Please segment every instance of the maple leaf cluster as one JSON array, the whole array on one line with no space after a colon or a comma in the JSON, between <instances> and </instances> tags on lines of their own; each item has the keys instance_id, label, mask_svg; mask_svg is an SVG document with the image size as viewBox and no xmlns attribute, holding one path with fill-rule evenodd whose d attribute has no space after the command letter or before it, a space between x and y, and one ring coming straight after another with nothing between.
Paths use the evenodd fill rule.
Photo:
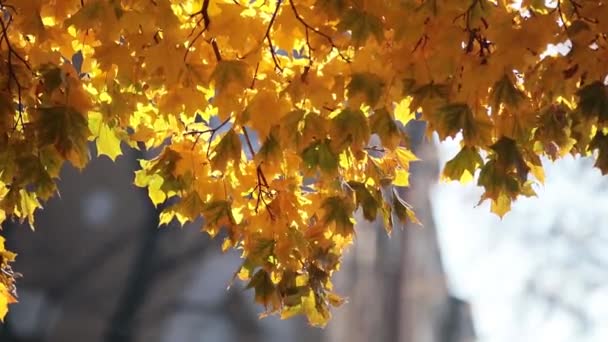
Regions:
<instances>
[{"instance_id":1,"label":"maple leaf cluster","mask_svg":"<svg viewBox=\"0 0 608 342\"><path fill-rule=\"evenodd\" d=\"M312 325L324 325L330 317L330 308L343 302L332 290L331 274L339 268L341 255L353 238L353 212L360 209L367 220L383 219L386 228L417 221L411 206L399 196L398 187L409 186L409 166L414 160L404 128L420 112L430 134L437 133L440 139L461 137L462 150L444 167L443 178L469 182L478 171L478 184L485 189L481 200L490 200L492 211L503 216L517 197L534 195L532 184L544 179L540 156L556 159L567 154L596 155L598 168L608 173L608 90L605 80L608 73L608 2L579 0L536 1L478 0L250 0L0 0L0 220L11 217L34 224L34 211L57 191L55 182L64 163L83 169L91 157L87 142L94 141L97 154L114 159L121 154L121 145L143 150L159 151L154 158L142 160L134 184L146 188L155 206L172 200L160 213L160 224L193 222L203 217L202 231L225 236L223 249L240 249L244 262L236 274L255 291L255 300L282 317L305 313ZM13 300L11 276L0 282L0 311ZM15 256L4 255L3 265Z\"/></svg>"}]
</instances>

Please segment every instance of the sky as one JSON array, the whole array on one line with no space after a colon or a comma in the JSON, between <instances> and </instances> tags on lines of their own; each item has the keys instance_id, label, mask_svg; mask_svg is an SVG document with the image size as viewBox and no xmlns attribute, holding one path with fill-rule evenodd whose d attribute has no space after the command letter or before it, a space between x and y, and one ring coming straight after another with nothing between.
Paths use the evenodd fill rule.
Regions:
<instances>
[{"instance_id":1,"label":"sky","mask_svg":"<svg viewBox=\"0 0 608 342\"><path fill-rule=\"evenodd\" d=\"M580 159L569 156L557 162L543 160L546 176L545 184L536 186L538 197L519 199L508 214L501 220L489 211L489 201L477 206L482 190L474 182L464 185L454 182L441 182L432 189L431 193L443 256L452 292L471 303L479 342L533 341L572 342L608 341L608 326L604 323L608 317L608 266L608 252L604 251L608 241L608 232L604 224L608 219L608 177L602 177L590 158ZM459 151L459 143L452 139L439 144L440 161L442 165Z\"/></svg>"}]
</instances>

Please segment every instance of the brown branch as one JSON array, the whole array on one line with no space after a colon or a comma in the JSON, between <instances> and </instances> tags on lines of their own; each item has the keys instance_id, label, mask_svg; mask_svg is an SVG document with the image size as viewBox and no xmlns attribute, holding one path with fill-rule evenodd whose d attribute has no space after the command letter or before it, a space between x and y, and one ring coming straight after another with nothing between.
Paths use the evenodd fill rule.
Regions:
<instances>
[{"instance_id":1,"label":"brown branch","mask_svg":"<svg viewBox=\"0 0 608 342\"><path fill-rule=\"evenodd\" d=\"M212 39L210 43L212 47L217 61L219 62L223 59L222 58L219 48L215 39Z\"/></svg>"},{"instance_id":2,"label":"brown branch","mask_svg":"<svg viewBox=\"0 0 608 342\"><path fill-rule=\"evenodd\" d=\"M201 22L203 23L203 30L199 31L189 44L184 55L184 61L186 60L191 48L199 38L201 38L203 34L207 31L210 25L211 21L208 11L210 0L204 0L200 10L190 15L191 18L195 17L199 15L202 17L197 21L195 26L190 33L189 37L194 33L196 29L200 26ZM219 55L216 53L216 57Z\"/></svg>"},{"instance_id":3,"label":"brown branch","mask_svg":"<svg viewBox=\"0 0 608 342\"><path fill-rule=\"evenodd\" d=\"M204 0L200 10L190 15L191 18L200 15L202 16L201 20L204 22L204 26L203 30L209 29L208 28L210 24L210 18L208 13L208 9L210 4L210 0Z\"/></svg>"},{"instance_id":4,"label":"brown branch","mask_svg":"<svg viewBox=\"0 0 608 342\"><path fill-rule=\"evenodd\" d=\"M417 42L414 48L413 47L412 53L413 53L420 47L424 50L425 47L429 39L429 36L425 33L423 33Z\"/></svg>"},{"instance_id":5,"label":"brown branch","mask_svg":"<svg viewBox=\"0 0 608 342\"><path fill-rule=\"evenodd\" d=\"M258 165L256 169L257 181L257 185L253 188L252 194L257 191L257 197L256 201L255 212L258 213L260 204L264 205L272 221L276 218L267 200L264 196L272 199L273 195L272 191L262 170L261 165Z\"/></svg>"},{"instance_id":6,"label":"brown branch","mask_svg":"<svg viewBox=\"0 0 608 342\"><path fill-rule=\"evenodd\" d=\"M584 20L588 22L595 23L597 24L597 19L588 18L581 15L579 9L584 6L573 0L568 0L568 2L572 8L572 15L580 19ZM562 4L563 0L558 0L555 8L558 12L560 19L565 27L563 28L568 28L569 26L567 22L567 19L562 9Z\"/></svg>"},{"instance_id":7,"label":"brown branch","mask_svg":"<svg viewBox=\"0 0 608 342\"><path fill-rule=\"evenodd\" d=\"M332 48L336 50L341 58L346 62L349 63L351 62L349 58L343 54L334 42L332 38L328 35L317 29L308 24L304 19L299 13L296 8L293 0L289 0L290 6L297 20L308 30L312 31L318 35L324 38L328 41Z\"/></svg>"},{"instance_id":8,"label":"brown branch","mask_svg":"<svg viewBox=\"0 0 608 342\"><path fill-rule=\"evenodd\" d=\"M483 4L484 3L479 0L473 0L466 10L462 13L457 16L453 19L453 22L456 22L459 18L463 18L465 22L467 31L468 30L470 30L470 15L475 6L479 4L481 8L483 8Z\"/></svg>"},{"instance_id":9,"label":"brown branch","mask_svg":"<svg viewBox=\"0 0 608 342\"><path fill-rule=\"evenodd\" d=\"M252 145L251 140L249 136L248 132L245 126L243 126L242 129L245 139L251 154L252 159L254 158L255 154L255 152Z\"/></svg>"},{"instance_id":10,"label":"brown branch","mask_svg":"<svg viewBox=\"0 0 608 342\"><path fill-rule=\"evenodd\" d=\"M3 40L7 47L7 63L6 61L8 75L7 84L7 89L10 95L13 93L12 88L12 82L16 83L17 89L18 106L19 118L12 130L16 130L18 124L24 125L23 116L22 86L18 78L14 68L12 58L16 58L23 63L24 66L31 72L33 72L28 62L20 55L16 52L9 39L8 30L13 20L13 14L9 13L9 18L7 23L3 18L5 11L3 10L0 13L0 24L1 32L0 43L1 45ZM14 9L7 6L0 2L0 8L3 9L8 8L14 10Z\"/></svg>"},{"instance_id":11,"label":"brown branch","mask_svg":"<svg viewBox=\"0 0 608 342\"><path fill-rule=\"evenodd\" d=\"M314 50L310 43L309 32L309 28L305 26L305 31L306 43L308 50L308 58L309 62L307 66L304 68L304 72L301 74L300 78L302 82L307 83L307 77L309 72L313 65L313 61L312 54Z\"/></svg>"},{"instance_id":12,"label":"brown branch","mask_svg":"<svg viewBox=\"0 0 608 342\"><path fill-rule=\"evenodd\" d=\"M363 147L364 150L372 152L386 152L386 150L382 147L374 145L375 146L369 146Z\"/></svg>"},{"instance_id":13,"label":"brown branch","mask_svg":"<svg viewBox=\"0 0 608 342\"><path fill-rule=\"evenodd\" d=\"M211 133L211 134L208 140L207 152L206 153L207 158L209 158L211 151L211 144L214 137L217 132L230 121L231 117L228 117L227 119L222 122L219 126L205 130L196 130L185 132L184 131L183 135L196 135L195 141L192 147L193 150L200 138L203 134Z\"/></svg>"},{"instance_id":14,"label":"brown branch","mask_svg":"<svg viewBox=\"0 0 608 342\"><path fill-rule=\"evenodd\" d=\"M276 8L275 9L273 13L264 36L268 43L272 58L275 65L275 68L281 72L284 70L281 66L277 56L276 55L275 46L274 48L270 34L273 25L281 5L283 0L277 0Z\"/></svg>"},{"instance_id":15,"label":"brown branch","mask_svg":"<svg viewBox=\"0 0 608 342\"><path fill-rule=\"evenodd\" d=\"M259 164L256 169L257 183L256 185L250 194L253 198L253 193L257 192L255 212L258 213L260 204L264 205L267 211L270 216L271 220L275 221L275 216L271 208L270 209L270 204L265 197L265 195L268 199L272 200L273 196L273 192L269 185L261 167L261 164ZM255 154L250 137L247 130L245 126L242 126L242 130L249 150L253 160Z\"/></svg>"},{"instance_id":16,"label":"brown branch","mask_svg":"<svg viewBox=\"0 0 608 342\"><path fill-rule=\"evenodd\" d=\"M564 14L561 7L561 0L558 0L556 8L561 21L565 28L569 27L568 26L568 24Z\"/></svg>"},{"instance_id":17,"label":"brown branch","mask_svg":"<svg viewBox=\"0 0 608 342\"><path fill-rule=\"evenodd\" d=\"M255 69L253 78L251 84L250 89L254 89L255 85L255 83L257 76L259 68L260 62L258 62Z\"/></svg>"}]
</instances>

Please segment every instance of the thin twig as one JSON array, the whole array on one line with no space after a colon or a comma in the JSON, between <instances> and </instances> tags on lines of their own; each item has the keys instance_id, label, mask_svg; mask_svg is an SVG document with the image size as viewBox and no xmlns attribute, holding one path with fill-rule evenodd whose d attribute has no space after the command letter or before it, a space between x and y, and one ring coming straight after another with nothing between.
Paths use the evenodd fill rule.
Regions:
<instances>
[{"instance_id":1,"label":"thin twig","mask_svg":"<svg viewBox=\"0 0 608 342\"><path fill-rule=\"evenodd\" d=\"M184 55L184 61L186 60L191 48L199 38L201 38L203 34L207 31L211 23L210 17L208 13L208 9L210 4L210 0L204 0L200 10L190 15L191 18L201 15L201 18L197 22L195 26L191 31L190 36L194 33L195 29L199 27L201 22L203 23L203 30L199 31L189 44ZM216 52L216 57L218 55Z\"/></svg>"},{"instance_id":2,"label":"thin twig","mask_svg":"<svg viewBox=\"0 0 608 342\"><path fill-rule=\"evenodd\" d=\"M257 191L257 195L256 202L255 211L257 214L261 202L265 207L271 218L274 222L275 216L270 207L269 204L264 196L268 197L269 199L273 199L273 194L272 190L269 185L261 167L261 164L259 164L256 169L257 181L256 185L252 191L251 195L253 196L253 193ZM251 139L245 126L242 126L242 130L249 150L251 154L251 158L253 159L255 155L255 152L252 145Z\"/></svg>"},{"instance_id":3,"label":"thin twig","mask_svg":"<svg viewBox=\"0 0 608 342\"><path fill-rule=\"evenodd\" d=\"M260 63L259 61L256 65L256 66L253 78L251 84L250 89L254 89L255 85L255 83L257 76L259 68Z\"/></svg>"},{"instance_id":4,"label":"thin twig","mask_svg":"<svg viewBox=\"0 0 608 342\"><path fill-rule=\"evenodd\" d=\"M204 30L205 30L209 27L210 23L210 18L208 13L208 9L210 4L210 0L204 0L200 10L190 15L190 17L194 17L200 15L202 16L202 20L204 21Z\"/></svg>"},{"instance_id":5,"label":"thin twig","mask_svg":"<svg viewBox=\"0 0 608 342\"><path fill-rule=\"evenodd\" d=\"M208 140L207 152L206 153L207 158L209 158L211 151L211 144L214 137L217 132L230 121L231 117L228 117L227 119L222 122L219 126L205 130L195 130L182 133L185 135L196 135L195 141L192 147L193 150L200 138L203 134L211 133L211 135Z\"/></svg>"},{"instance_id":6,"label":"thin twig","mask_svg":"<svg viewBox=\"0 0 608 342\"><path fill-rule=\"evenodd\" d=\"M223 59L222 58L219 48L215 39L212 39L210 43L213 49L217 62L219 62Z\"/></svg>"},{"instance_id":7,"label":"thin twig","mask_svg":"<svg viewBox=\"0 0 608 342\"><path fill-rule=\"evenodd\" d=\"M251 154L251 156L252 160L255 155L255 152L253 148L252 143L247 130L245 126L242 126L242 130L247 144Z\"/></svg>"},{"instance_id":8,"label":"thin twig","mask_svg":"<svg viewBox=\"0 0 608 342\"><path fill-rule=\"evenodd\" d=\"M24 125L23 112L22 91L23 87L20 82L13 66L12 58L14 57L21 61L28 70L33 73L33 72L28 62L20 55L14 49L9 38L8 30L13 20L13 14L9 12L9 17L8 22L5 22L3 16L5 12L0 10L0 26L1 30L0 45L3 40L7 47L7 73L8 71L7 88L9 94L12 94L12 81L17 85L18 109L19 117L12 130L16 130L18 124ZM0 2L0 5L2 9L6 8L14 10L14 8L9 7Z\"/></svg>"},{"instance_id":9,"label":"thin twig","mask_svg":"<svg viewBox=\"0 0 608 342\"><path fill-rule=\"evenodd\" d=\"M283 0L277 0L276 8L275 9L271 18L264 36L268 43L272 58L275 65L275 68L281 72L284 70L281 66L277 56L276 57L276 52L270 35L272 27L277 15Z\"/></svg>"},{"instance_id":10,"label":"thin twig","mask_svg":"<svg viewBox=\"0 0 608 342\"><path fill-rule=\"evenodd\" d=\"M258 213L259 209L260 203L264 204L265 207L270 217L274 222L275 216L270 206L265 197L265 196L272 200L273 196L272 190L269 185L261 167L259 164L256 169L257 183L252 192L252 194L257 191L257 196L256 201L255 212Z\"/></svg>"},{"instance_id":11,"label":"thin twig","mask_svg":"<svg viewBox=\"0 0 608 342\"><path fill-rule=\"evenodd\" d=\"M289 0L290 6L296 18L305 28L310 30L320 36L324 38L328 41L332 48L336 50L341 58L346 62L349 63L351 62L349 58L343 54L334 42L332 38L328 35L317 29L308 24L304 19L298 12L293 1L294 0Z\"/></svg>"}]
</instances>

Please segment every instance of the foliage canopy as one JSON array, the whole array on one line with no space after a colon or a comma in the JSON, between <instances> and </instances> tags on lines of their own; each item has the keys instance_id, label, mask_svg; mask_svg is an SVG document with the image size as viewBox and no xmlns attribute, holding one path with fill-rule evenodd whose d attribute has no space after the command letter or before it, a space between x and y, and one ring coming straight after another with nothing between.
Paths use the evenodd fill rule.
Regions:
<instances>
[{"instance_id":1,"label":"foliage canopy","mask_svg":"<svg viewBox=\"0 0 608 342\"><path fill-rule=\"evenodd\" d=\"M440 139L462 135L462 149L443 169L444 179L467 181L479 170L478 184L486 189L481 200L490 200L492 211L503 216L517 196L533 196L532 182L543 182L542 155L555 159L568 154L595 155L601 172L608 172L608 90L605 80L608 70L608 2L581 0L263 0L0 0L0 221L11 217L34 224L34 211L56 192L56 181L64 162L83 169L91 157L87 142L95 141L97 154L114 159L121 154L121 143L137 149L159 151L153 159L142 161L134 183L147 189L155 206L173 199L160 213L160 223L193 221L204 216L202 230L213 236L224 230L223 249L241 249L244 262L236 275L254 289L256 301L283 317L304 313L312 324L324 325L330 317L329 308L343 301L332 291L330 276L338 268L343 250L353 239L353 212L359 208L367 221L382 217L388 230L409 221L417 222L411 207L401 198L396 188L409 185L409 163L416 160L402 128L419 113ZM0 277L0 317L14 297L14 280L8 264L15 256L1 247L3 273Z\"/></svg>"}]
</instances>

